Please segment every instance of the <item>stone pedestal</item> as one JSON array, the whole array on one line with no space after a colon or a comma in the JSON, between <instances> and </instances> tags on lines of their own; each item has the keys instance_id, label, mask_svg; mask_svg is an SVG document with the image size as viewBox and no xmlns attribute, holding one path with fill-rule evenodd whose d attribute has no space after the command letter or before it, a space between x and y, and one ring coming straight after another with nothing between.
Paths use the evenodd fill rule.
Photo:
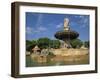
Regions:
<instances>
[{"instance_id":1,"label":"stone pedestal","mask_svg":"<svg viewBox=\"0 0 100 80\"><path fill-rule=\"evenodd\" d=\"M69 40L63 40L65 41L61 41L61 48L71 48L72 47Z\"/></svg>"}]
</instances>

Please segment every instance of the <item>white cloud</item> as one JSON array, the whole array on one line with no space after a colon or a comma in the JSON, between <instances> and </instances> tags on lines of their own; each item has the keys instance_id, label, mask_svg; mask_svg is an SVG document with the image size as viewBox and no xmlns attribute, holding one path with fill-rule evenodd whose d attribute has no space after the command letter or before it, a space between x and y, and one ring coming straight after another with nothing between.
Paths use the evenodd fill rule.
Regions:
<instances>
[{"instance_id":1,"label":"white cloud","mask_svg":"<svg viewBox=\"0 0 100 80\"><path fill-rule=\"evenodd\" d=\"M87 18L84 18L80 21L82 21L81 25L82 23L81 28L83 28L87 27L89 23L87 22L89 22Z\"/></svg>"},{"instance_id":2,"label":"white cloud","mask_svg":"<svg viewBox=\"0 0 100 80\"><path fill-rule=\"evenodd\" d=\"M43 16L43 14L39 14L36 25L36 27L40 26L42 22Z\"/></svg>"},{"instance_id":3,"label":"white cloud","mask_svg":"<svg viewBox=\"0 0 100 80\"><path fill-rule=\"evenodd\" d=\"M46 28L41 26L42 27L37 27L36 29L32 27L26 27L26 33L29 34L38 33L48 30Z\"/></svg>"},{"instance_id":4,"label":"white cloud","mask_svg":"<svg viewBox=\"0 0 100 80\"><path fill-rule=\"evenodd\" d=\"M84 18L84 16L80 15L79 18Z\"/></svg>"},{"instance_id":5,"label":"white cloud","mask_svg":"<svg viewBox=\"0 0 100 80\"><path fill-rule=\"evenodd\" d=\"M39 31L44 31L48 30L44 27L41 26L36 29Z\"/></svg>"},{"instance_id":6,"label":"white cloud","mask_svg":"<svg viewBox=\"0 0 100 80\"><path fill-rule=\"evenodd\" d=\"M53 36L51 36L51 39L55 39L55 37Z\"/></svg>"},{"instance_id":7,"label":"white cloud","mask_svg":"<svg viewBox=\"0 0 100 80\"><path fill-rule=\"evenodd\" d=\"M58 25L57 23L56 28L62 28L63 26L63 24L61 23L59 24Z\"/></svg>"},{"instance_id":8,"label":"white cloud","mask_svg":"<svg viewBox=\"0 0 100 80\"><path fill-rule=\"evenodd\" d=\"M37 21L35 25L31 27L30 26L26 27L26 33L29 34L39 33L47 30L45 27L41 26L42 25L43 15L44 14L39 14L37 18ZM35 26L35 27L34 28L34 26Z\"/></svg>"},{"instance_id":9,"label":"white cloud","mask_svg":"<svg viewBox=\"0 0 100 80\"><path fill-rule=\"evenodd\" d=\"M32 28L30 27L26 27L26 32L27 34L31 34L32 32Z\"/></svg>"}]
</instances>

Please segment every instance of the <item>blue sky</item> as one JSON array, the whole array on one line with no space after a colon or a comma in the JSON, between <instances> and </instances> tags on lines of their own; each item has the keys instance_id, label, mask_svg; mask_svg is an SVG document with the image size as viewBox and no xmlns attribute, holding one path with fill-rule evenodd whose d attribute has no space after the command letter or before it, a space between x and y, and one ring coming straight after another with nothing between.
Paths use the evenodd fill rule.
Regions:
<instances>
[{"instance_id":1,"label":"blue sky","mask_svg":"<svg viewBox=\"0 0 100 80\"><path fill-rule=\"evenodd\" d=\"M54 35L57 31L62 30L63 30L63 26L64 18L68 18L69 19L69 23L70 29L77 31L79 33L79 37L77 37L83 41L85 41L89 40L89 15L82 15L66 14L56 14L44 13L40 13L26 12L26 39L29 40L37 39L43 37L47 37L51 39L55 39Z\"/></svg>"}]
</instances>

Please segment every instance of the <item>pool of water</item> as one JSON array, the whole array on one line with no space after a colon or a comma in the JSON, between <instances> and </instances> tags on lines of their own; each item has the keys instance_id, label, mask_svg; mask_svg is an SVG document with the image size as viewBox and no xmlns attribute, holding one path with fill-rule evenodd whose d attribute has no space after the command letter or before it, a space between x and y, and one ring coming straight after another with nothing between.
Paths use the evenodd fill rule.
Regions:
<instances>
[{"instance_id":1,"label":"pool of water","mask_svg":"<svg viewBox=\"0 0 100 80\"><path fill-rule=\"evenodd\" d=\"M65 61L60 59L59 57L57 61L56 59L58 58L56 57L55 56L55 60L52 61L52 60L48 58L47 61L48 62L41 62L41 63L34 59L31 59L33 58L29 55L27 55L26 58L26 67L33 67L46 66L56 66L60 65L58 66L63 65L76 65L89 64L89 56L87 55L83 56L79 56L76 58L70 57L66 57L66 59L72 59L70 60L65 60ZM79 59L81 60L78 60Z\"/></svg>"}]
</instances>

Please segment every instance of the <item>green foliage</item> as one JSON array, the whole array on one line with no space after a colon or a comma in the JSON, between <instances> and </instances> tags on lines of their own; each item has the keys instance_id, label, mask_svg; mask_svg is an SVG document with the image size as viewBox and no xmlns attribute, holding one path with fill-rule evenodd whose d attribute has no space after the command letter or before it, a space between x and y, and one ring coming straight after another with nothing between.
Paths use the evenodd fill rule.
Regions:
<instances>
[{"instance_id":1,"label":"green foliage","mask_svg":"<svg viewBox=\"0 0 100 80\"><path fill-rule=\"evenodd\" d=\"M26 45L31 45L33 43L31 41L27 40L26 41Z\"/></svg>"},{"instance_id":2,"label":"green foliage","mask_svg":"<svg viewBox=\"0 0 100 80\"><path fill-rule=\"evenodd\" d=\"M32 40L32 44L33 46L37 45L37 41L36 40Z\"/></svg>"},{"instance_id":3,"label":"green foliage","mask_svg":"<svg viewBox=\"0 0 100 80\"><path fill-rule=\"evenodd\" d=\"M31 51L32 49L37 43L34 39L33 41L26 40L26 49L27 51Z\"/></svg>"},{"instance_id":4,"label":"green foliage","mask_svg":"<svg viewBox=\"0 0 100 80\"><path fill-rule=\"evenodd\" d=\"M55 49L60 47L60 41L58 40L49 40L51 39L44 37L46 38L40 38L37 40L31 40L33 41L26 40L26 49L27 51L31 51L33 47L35 47L37 45L40 47L38 48L44 49L51 48L55 48Z\"/></svg>"},{"instance_id":5,"label":"green foliage","mask_svg":"<svg viewBox=\"0 0 100 80\"><path fill-rule=\"evenodd\" d=\"M82 45L83 44L81 40L79 39L75 39L71 41L72 48L80 48Z\"/></svg>"},{"instance_id":6,"label":"green foliage","mask_svg":"<svg viewBox=\"0 0 100 80\"><path fill-rule=\"evenodd\" d=\"M28 51L32 51L32 47L33 49L36 45L40 46L38 47L42 49L52 48L56 48L54 49L60 48L60 41L58 40L49 40L51 39L44 37L46 38L40 38L37 40L31 40L33 41L26 40L26 50ZM80 48L83 44L83 42L79 39L75 39L71 41L70 42L72 46L72 48ZM88 48L89 48L89 41L85 41L84 44L85 47Z\"/></svg>"},{"instance_id":7,"label":"green foliage","mask_svg":"<svg viewBox=\"0 0 100 80\"><path fill-rule=\"evenodd\" d=\"M58 40L51 40L50 43L50 47L53 48L60 48L60 41Z\"/></svg>"},{"instance_id":8,"label":"green foliage","mask_svg":"<svg viewBox=\"0 0 100 80\"><path fill-rule=\"evenodd\" d=\"M42 49L45 48L45 49L49 47L50 41L50 39L48 38L39 38L37 41L38 46Z\"/></svg>"},{"instance_id":9,"label":"green foliage","mask_svg":"<svg viewBox=\"0 0 100 80\"><path fill-rule=\"evenodd\" d=\"M89 41L85 41L84 44L86 48L89 48Z\"/></svg>"}]
</instances>

